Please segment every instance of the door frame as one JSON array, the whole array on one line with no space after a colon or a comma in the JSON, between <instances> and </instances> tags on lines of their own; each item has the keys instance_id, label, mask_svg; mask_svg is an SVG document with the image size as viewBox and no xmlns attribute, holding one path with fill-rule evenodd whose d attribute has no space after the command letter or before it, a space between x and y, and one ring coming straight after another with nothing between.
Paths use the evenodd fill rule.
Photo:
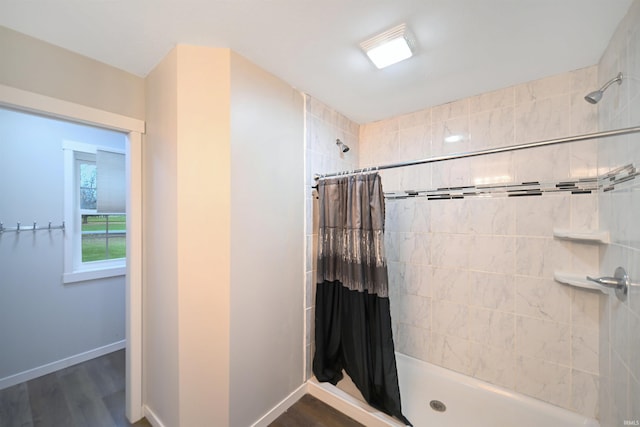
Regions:
<instances>
[{"instance_id":1,"label":"door frame","mask_svg":"<svg viewBox=\"0 0 640 427\"><path fill-rule=\"evenodd\" d=\"M123 132L128 135L126 147L127 205L126 303L126 415L130 422L135 422L143 418L142 385L142 135L145 131L145 122L141 120L15 88L0 84L0 106L102 128Z\"/></svg>"}]
</instances>

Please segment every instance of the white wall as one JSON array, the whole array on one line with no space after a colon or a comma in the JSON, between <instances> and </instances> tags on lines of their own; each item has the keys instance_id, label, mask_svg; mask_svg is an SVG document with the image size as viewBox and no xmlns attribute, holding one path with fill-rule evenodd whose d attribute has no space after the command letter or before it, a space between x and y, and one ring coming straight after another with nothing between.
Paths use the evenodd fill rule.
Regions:
<instances>
[{"instance_id":1,"label":"white wall","mask_svg":"<svg viewBox=\"0 0 640 427\"><path fill-rule=\"evenodd\" d=\"M123 340L125 333L125 277L119 277L64 285L62 281L64 233L60 230L18 233L8 232L0 234L0 324L4 326L0 330L0 381L14 375L88 351ZM8 110L0 109L0 181L0 220L8 227L15 227L17 220L27 226L36 220L41 227L51 220L54 225L60 224L63 218L64 169L62 143L64 139L124 149L126 136L123 134L40 117Z\"/></svg>"},{"instance_id":2,"label":"white wall","mask_svg":"<svg viewBox=\"0 0 640 427\"><path fill-rule=\"evenodd\" d=\"M304 172L303 96L283 82L236 54L231 55L231 311L230 382L231 426L240 427L251 425L303 383L303 316Z\"/></svg>"},{"instance_id":3,"label":"white wall","mask_svg":"<svg viewBox=\"0 0 640 427\"><path fill-rule=\"evenodd\" d=\"M614 296L600 298L600 409L601 426L613 427L640 422L640 300L640 289L637 285L631 288L627 300L623 303ZM601 130L640 125L640 1L636 0L616 31L598 66L598 86L622 72L625 78L620 86L615 84L607 90L599 104L599 124ZM616 186L615 190L599 195L600 227L610 232L612 244L602 247L600 252L601 262L600 275L611 276L619 265L625 268L633 283L640 284L640 226L638 222L640 215L640 183L637 177L634 181ZM632 162L636 168L640 165L640 133L603 140L599 143L598 166L601 173Z\"/></svg>"}]
</instances>

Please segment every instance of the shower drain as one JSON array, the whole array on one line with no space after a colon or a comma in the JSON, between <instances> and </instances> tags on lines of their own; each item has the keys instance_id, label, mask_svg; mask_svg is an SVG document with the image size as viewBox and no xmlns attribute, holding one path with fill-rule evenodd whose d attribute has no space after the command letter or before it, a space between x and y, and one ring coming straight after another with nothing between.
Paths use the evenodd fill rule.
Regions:
<instances>
[{"instance_id":1,"label":"shower drain","mask_svg":"<svg viewBox=\"0 0 640 427\"><path fill-rule=\"evenodd\" d=\"M442 402L438 400L431 400L429 404L432 409L438 412L442 412L446 411L446 405Z\"/></svg>"}]
</instances>

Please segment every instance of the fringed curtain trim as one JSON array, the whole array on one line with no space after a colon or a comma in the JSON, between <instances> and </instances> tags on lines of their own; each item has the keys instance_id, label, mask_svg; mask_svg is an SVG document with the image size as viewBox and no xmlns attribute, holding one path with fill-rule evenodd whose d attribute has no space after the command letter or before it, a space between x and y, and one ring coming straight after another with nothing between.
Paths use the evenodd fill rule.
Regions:
<instances>
[{"instance_id":1,"label":"fringed curtain trim","mask_svg":"<svg viewBox=\"0 0 640 427\"><path fill-rule=\"evenodd\" d=\"M333 228L321 228L319 232L318 275L318 283L325 281L339 281L350 290L363 291L383 297L388 297L388 288L384 250L384 238L382 230L368 230L354 229L348 230Z\"/></svg>"}]
</instances>

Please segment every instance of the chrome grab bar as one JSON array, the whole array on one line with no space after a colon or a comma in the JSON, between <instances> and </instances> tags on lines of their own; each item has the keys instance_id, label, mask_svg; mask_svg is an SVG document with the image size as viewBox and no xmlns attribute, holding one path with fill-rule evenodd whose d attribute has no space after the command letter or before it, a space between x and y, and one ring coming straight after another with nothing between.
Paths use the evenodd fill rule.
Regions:
<instances>
[{"instance_id":1,"label":"chrome grab bar","mask_svg":"<svg viewBox=\"0 0 640 427\"><path fill-rule=\"evenodd\" d=\"M606 277L594 278L587 276L587 280L591 281L600 285L607 288L611 288L615 290L615 294L621 301L625 301L626 299L630 282L629 277L625 270L621 267L617 267L615 271L614 277Z\"/></svg>"}]
</instances>

